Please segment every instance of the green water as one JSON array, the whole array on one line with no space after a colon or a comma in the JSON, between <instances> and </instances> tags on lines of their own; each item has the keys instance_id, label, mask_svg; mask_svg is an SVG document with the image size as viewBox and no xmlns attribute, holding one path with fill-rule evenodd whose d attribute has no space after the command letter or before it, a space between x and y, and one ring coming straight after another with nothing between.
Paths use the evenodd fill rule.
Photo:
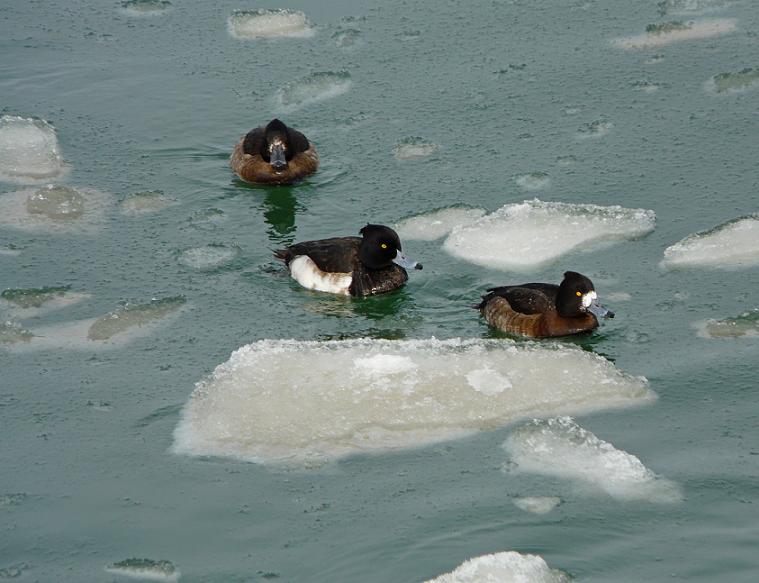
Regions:
<instances>
[{"instance_id":1,"label":"green water","mask_svg":"<svg viewBox=\"0 0 759 583\"><path fill-rule=\"evenodd\" d=\"M469 557L505 550L536 554L580 581L756 581L759 511L758 350L756 337L702 339L693 324L757 309L758 269L661 271L663 249L688 235L757 211L759 91L710 93L704 86L713 76L758 67L759 10L746 0L705 15L662 15L660 2L505 1L441 2L293 2L282 6L304 11L317 26L314 37L247 41L231 38L225 21L234 9L260 7L241 2L175 2L163 15L133 17L112 1L28 2L9 0L0 13L0 114L42 118L54 125L69 172L63 184L110 194L102 225L84 232L1 229L0 289L70 288L82 301L22 318L12 305L0 320L21 319L23 330L55 330L58 323L102 317L127 302L139 305L181 296L187 301L164 324L132 341L95 350L77 345L16 351L0 347L0 579L18 572L18 581L112 581L104 567L133 557L172 561L182 572L182 581L418 582L452 569ZM570 341L609 357L622 370L647 377L660 400L647 407L581 417L580 424L681 486L685 500L669 505L617 501L601 493L580 491L563 479L502 472L510 427L416 450L350 458L323 469L287 472L219 458L197 459L168 453L179 412L197 382L239 346L261 339L494 337L469 306L487 286L527 280L556 282L567 268L593 278L600 294L629 293L629 301L606 302L618 315L593 336ZM657 228L643 239L569 256L526 276L487 270L452 258L435 242L406 242L403 251L426 266L398 293L357 301L301 291L271 259L271 250L292 241L354 233L366 222L392 223L411 215L460 202L490 210L536 196L548 200L653 209ZM318 173L294 188L255 188L237 181L226 161L240 135L277 114L318 144L323 163ZM737 30L721 36L675 43L650 50L622 50L612 40L644 33L649 24L695 18L735 18ZM282 115L273 98L279 88L320 71L350 75L349 91ZM180 260L189 248L238 249L233 259L201 270ZM146 191L161 191L171 204L152 213L123 213L118 202ZM517 509L513 496L558 495L563 503L545 516ZM393 148L414 136L440 147L424 158L398 161ZM544 190L526 192L515 179L533 172L551 178ZM0 183L0 196L36 186ZM354 43L338 47L347 30ZM607 135L580 139L602 127Z\"/></svg>"}]
</instances>

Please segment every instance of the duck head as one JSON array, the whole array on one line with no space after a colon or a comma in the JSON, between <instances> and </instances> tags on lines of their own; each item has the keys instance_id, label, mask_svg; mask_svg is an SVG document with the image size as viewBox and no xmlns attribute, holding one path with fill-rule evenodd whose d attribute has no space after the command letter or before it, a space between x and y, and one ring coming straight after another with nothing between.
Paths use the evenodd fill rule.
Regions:
<instances>
[{"instance_id":1,"label":"duck head","mask_svg":"<svg viewBox=\"0 0 759 583\"><path fill-rule=\"evenodd\" d=\"M291 146L288 139L288 129L286 125L278 119L273 119L265 128L261 154L262 158L271 165L273 170L278 173L286 170L288 166L288 161L292 159L293 153Z\"/></svg>"},{"instance_id":2,"label":"duck head","mask_svg":"<svg viewBox=\"0 0 759 583\"><path fill-rule=\"evenodd\" d=\"M396 232L391 228L381 225L368 224L358 232L363 236L359 250L359 258L362 263L371 269L381 269L389 266L394 263L408 269L422 269L422 264L409 259L403 254L400 240Z\"/></svg>"},{"instance_id":3,"label":"duck head","mask_svg":"<svg viewBox=\"0 0 759 583\"><path fill-rule=\"evenodd\" d=\"M615 314L598 303L595 289L591 280L585 276L576 272L569 271L564 273L564 278L560 285L556 300L556 307L559 314L565 317L578 317L589 313L594 315L597 319L604 318L613 318Z\"/></svg>"}]
</instances>

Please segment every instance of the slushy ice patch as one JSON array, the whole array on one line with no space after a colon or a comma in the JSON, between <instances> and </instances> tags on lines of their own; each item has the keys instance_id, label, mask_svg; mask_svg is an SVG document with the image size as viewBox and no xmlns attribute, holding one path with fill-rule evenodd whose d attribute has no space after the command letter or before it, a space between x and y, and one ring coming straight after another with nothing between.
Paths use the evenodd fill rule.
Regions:
<instances>
[{"instance_id":1,"label":"slushy ice patch","mask_svg":"<svg viewBox=\"0 0 759 583\"><path fill-rule=\"evenodd\" d=\"M183 295L161 299L154 299L146 303L139 304L127 302L115 310L96 319L89 328L87 335L89 340L109 340L115 336L127 332L132 328L145 326L156 323L176 311L187 302Z\"/></svg>"},{"instance_id":2,"label":"slushy ice patch","mask_svg":"<svg viewBox=\"0 0 759 583\"><path fill-rule=\"evenodd\" d=\"M226 456L255 462L318 463L361 452L416 447L502 426L525 416L581 412L642 403L655 399L644 378L624 374L602 357L579 349L550 344L516 343L504 340L420 340L398 341L364 339L344 341L263 340L238 349L208 377L198 382L184 410L174 434L173 452L197 456Z\"/></svg>"},{"instance_id":3,"label":"slushy ice patch","mask_svg":"<svg viewBox=\"0 0 759 583\"><path fill-rule=\"evenodd\" d=\"M47 180L60 176L65 169L55 130L48 122L42 120L5 115L0 118L0 180L20 182Z\"/></svg>"},{"instance_id":4,"label":"slushy ice patch","mask_svg":"<svg viewBox=\"0 0 759 583\"><path fill-rule=\"evenodd\" d=\"M759 215L750 215L726 222L710 230L690 235L666 249L660 266L670 268L705 267L726 269L748 267L759 264Z\"/></svg>"},{"instance_id":5,"label":"slushy ice patch","mask_svg":"<svg viewBox=\"0 0 759 583\"><path fill-rule=\"evenodd\" d=\"M743 313L737 317L718 320L716 319L711 319L695 324L699 336L707 338L734 338L749 337L754 338L759 337L759 310L755 309Z\"/></svg>"},{"instance_id":6,"label":"slushy ice patch","mask_svg":"<svg viewBox=\"0 0 759 583\"><path fill-rule=\"evenodd\" d=\"M453 571L429 580L425 583L570 583L570 577L565 573L559 570L550 568L543 558L537 555L523 554L512 551L506 551L477 557L467 560Z\"/></svg>"},{"instance_id":7,"label":"slushy ice patch","mask_svg":"<svg viewBox=\"0 0 759 583\"><path fill-rule=\"evenodd\" d=\"M431 155L438 151L439 147L437 144L417 136L418 137L409 137L402 140L394 147L393 154L396 159L401 161L412 160L426 157Z\"/></svg>"},{"instance_id":8,"label":"slushy ice patch","mask_svg":"<svg viewBox=\"0 0 759 583\"><path fill-rule=\"evenodd\" d=\"M711 93L720 94L727 94L738 93L754 89L759 88L759 69L751 68L746 68L739 71L722 73L714 76L705 83L706 90Z\"/></svg>"},{"instance_id":9,"label":"slushy ice patch","mask_svg":"<svg viewBox=\"0 0 759 583\"><path fill-rule=\"evenodd\" d=\"M702 20L685 22L681 21L672 21L647 25L645 34L620 38L612 41L616 47L628 50L637 50L657 48L666 45L679 42L709 38L733 32L736 28L736 19L704 19Z\"/></svg>"},{"instance_id":10,"label":"slushy ice patch","mask_svg":"<svg viewBox=\"0 0 759 583\"><path fill-rule=\"evenodd\" d=\"M169 0L128 0L121 3L122 12L131 16L154 16L162 14L171 8L172 4Z\"/></svg>"},{"instance_id":11,"label":"slushy ice patch","mask_svg":"<svg viewBox=\"0 0 759 583\"><path fill-rule=\"evenodd\" d=\"M656 475L635 456L617 449L576 424L570 417L561 417L545 420L535 420L516 430L502 446L511 455L512 471L532 473L563 478L586 484L603 491L613 498L624 500L641 500L659 503L670 503L679 501L682 497L679 487L674 483Z\"/></svg>"},{"instance_id":12,"label":"slushy ice patch","mask_svg":"<svg viewBox=\"0 0 759 583\"><path fill-rule=\"evenodd\" d=\"M199 271L211 271L222 267L228 264L238 257L240 253L239 247L233 246L227 246L219 244L212 244L201 247L191 248L180 253L179 258L179 262L186 266Z\"/></svg>"},{"instance_id":13,"label":"slushy ice patch","mask_svg":"<svg viewBox=\"0 0 759 583\"><path fill-rule=\"evenodd\" d=\"M543 266L572 251L594 249L599 245L638 238L652 231L655 225L655 213L649 210L587 204L573 204L535 200L506 205L500 209L473 222L455 227L444 243L444 249L453 255L481 266L512 271L523 271Z\"/></svg>"},{"instance_id":14,"label":"slushy ice patch","mask_svg":"<svg viewBox=\"0 0 759 583\"><path fill-rule=\"evenodd\" d=\"M0 195L0 225L32 232L77 232L90 233L102 225L106 208L110 202L110 195L90 189L61 186L50 184L37 189L18 191Z\"/></svg>"},{"instance_id":15,"label":"slushy ice patch","mask_svg":"<svg viewBox=\"0 0 759 583\"><path fill-rule=\"evenodd\" d=\"M140 215L158 212L174 204L173 200L164 195L162 191L145 191L133 194L124 199L120 204L121 212L126 215Z\"/></svg>"},{"instance_id":16,"label":"slushy ice patch","mask_svg":"<svg viewBox=\"0 0 759 583\"><path fill-rule=\"evenodd\" d=\"M234 38L243 39L275 38L280 37L295 37L306 38L314 35L314 29L305 14L300 11L285 9L260 9L256 10L237 10L228 17L228 31Z\"/></svg>"},{"instance_id":17,"label":"slushy ice patch","mask_svg":"<svg viewBox=\"0 0 759 583\"><path fill-rule=\"evenodd\" d=\"M131 558L106 566L105 570L109 573L144 580L174 583L180 580L180 572L173 563L167 560L156 560L141 558Z\"/></svg>"},{"instance_id":18,"label":"slushy ice patch","mask_svg":"<svg viewBox=\"0 0 759 583\"><path fill-rule=\"evenodd\" d=\"M317 72L305 77L287 84L278 90L275 97L278 107L284 112L291 112L311 104L332 98L345 93L350 89L352 82L348 72Z\"/></svg>"},{"instance_id":19,"label":"slushy ice patch","mask_svg":"<svg viewBox=\"0 0 759 583\"><path fill-rule=\"evenodd\" d=\"M517 176L515 179L516 184L522 189L528 191L534 191L543 190L549 187L551 183L549 175L544 172L534 172Z\"/></svg>"},{"instance_id":20,"label":"slushy ice patch","mask_svg":"<svg viewBox=\"0 0 759 583\"><path fill-rule=\"evenodd\" d=\"M515 498L513 501L514 505L523 510L535 514L546 514L552 510L561 503L561 499L559 497L549 496L540 496L538 497L527 497Z\"/></svg>"}]
</instances>

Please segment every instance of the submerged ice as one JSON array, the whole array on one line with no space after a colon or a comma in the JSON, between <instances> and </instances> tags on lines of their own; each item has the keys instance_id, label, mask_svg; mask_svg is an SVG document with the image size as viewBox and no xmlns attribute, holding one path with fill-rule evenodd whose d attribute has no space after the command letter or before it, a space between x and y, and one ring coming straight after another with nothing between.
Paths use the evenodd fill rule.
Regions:
<instances>
[{"instance_id":1,"label":"submerged ice","mask_svg":"<svg viewBox=\"0 0 759 583\"><path fill-rule=\"evenodd\" d=\"M174 435L173 452L198 456L226 456L256 462L312 463L336 459L350 454L398 448L412 448L503 425L526 416L587 411L647 402L655 397L644 379L624 374L602 357L574 348L553 345L474 340L434 340L395 341L363 339L346 341L263 340L240 348L197 385L183 411Z\"/></svg>"},{"instance_id":2,"label":"submerged ice","mask_svg":"<svg viewBox=\"0 0 759 583\"><path fill-rule=\"evenodd\" d=\"M729 221L707 231L690 235L666 249L660 266L670 268L703 267L731 269L753 266L759 264L759 215L751 215Z\"/></svg>"},{"instance_id":3,"label":"submerged ice","mask_svg":"<svg viewBox=\"0 0 759 583\"><path fill-rule=\"evenodd\" d=\"M162 191L145 191L133 194L124 199L120 204L121 212L126 215L140 215L158 212L172 205L174 201L166 196Z\"/></svg>"},{"instance_id":4,"label":"submerged ice","mask_svg":"<svg viewBox=\"0 0 759 583\"><path fill-rule=\"evenodd\" d=\"M179 255L179 262L186 266L199 271L211 271L219 268L233 261L240 254L240 249L235 246L228 247L220 244L211 244L201 247L191 248L184 251Z\"/></svg>"},{"instance_id":5,"label":"submerged ice","mask_svg":"<svg viewBox=\"0 0 759 583\"><path fill-rule=\"evenodd\" d=\"M300 11L285 9L259 9L255 10L237 10L228 17L228 28L231 35L239 39L249 39L287 37L308 37L313 36L314 30L306 15Z\"/></svg>"},{"instance_id":6,"label":"submerged ice","mask_svg":"<svg viewBox=\"0 0 759 583\"><path fill-rule=\"evenodd\" d=\"M439 147L438 145L423 138L417 136L403 139L393 148L393 154L396 159L402 161L423 158L431 155L438 151Z\"/></svg>"},{"instance_id":7,"label":"submerged ice","mask_svg":"<svg viewBox=\"0 0 759 583\"><path fill-rule=\"evenodd\" d=\"M549 187L551 183L549 175L544 172L535 172L517 176L515 179L517 186L527 191L534 191L543 190Z\"/></svg>"},{"instance_id":8,"label":"submerged ice","mask_svg":"<svg viewBox=\"0 0 759 583\"><path fill-rule=\"evenodd\" d=\"M116 336L127 332L134 328L146 326L163 319L177 310L187 302L183 296L177 296L161 299L154 299L146 303L141 304L126 302L113 311L98 318L90 325L87 334L87 339L102 341L109 340Z\"/></svg>"},{"instance_id":9,"label":"submerged ice","mask_svg":"<svg viewBox=\"0 0 759 583\"><path fill-rule=\"evenodd\" d=\"M424 583L569 583L570 577L565 573L559 570L550 568L543 558L537 555L523 554L513 551L505 551L497 553L476 557L466 561L452 571L429 580Z\"/></svg>"},{"instance_id":10,"label":"submerged ice","mask_svg":"<svg viewBox=\"0 0 759 583\"><path fill-rule=\"evenodd\" d=\"M352 83L349 72L344 71L338 72L317 72L305 77L287 84L278 90L275 96L278 107L284 112L291 112L311 104L335 97L345 93L350 89Z\"/></svg>"},{"instance_id":11,"label":"submerged ice","mask_svg":"<svg viewBox=\"0 0 759 583\"><path fill-rule=\"evenodd\" d=\"M531 496L529 497L514 498L513 502L519 509L535 514L546 514L552 510L561 503L561 499L559 497L551 496Z\"/></svg>"},{"instance_id":12,"label":"submerged ice","mask_svg":"<svg viewBox=\"0 0 759 583\"><path fill-rule=\"evenodd\" d=\"M648 25L644 34L616 39L613 44L619 48L631 50L651 49L678 42L709 38L732 32L736 29L736 19L704 19L689 22L673 21Z\"/></svg>"},{"instance_id":13,"label":"submerged ice","mask_svg":"<svg viewBox=\"0 0 759 583\"><path fill-rule=\"evenodd\" d=\"M123 12L131 16L148 16L159 15L164 13L171 8L171 2L168 0L127 0L121 3Z\"/></svg>"},{"instance_id":14,"label":"submerged ice","mask_svg":"<svg viewBox=\"0 0 759 583\"><path fill-rule=\"evenodd\" d=\"M49 123L42 120L5 115L0 118L0 180L19 182L47 180L60 176L65 170L55 130Z\"/></svg>"},{"instance_id":15,"label":"submerged ice","mask_svg":"<svg viewBox=\"0 0 759 583\"><path fill-rule=\"evenodd\" d=\"M138 579L174 583L180 580L180 572L173 563L167 560L155 560L143 558L131 558L106 566L105 569L108 573L125 576Z\"/></svg>"},{"instance_id":16,"label":"submerged ice","mask_svg":"<svg viewBox=\"0 0 759 583\"><path fill-rule=\"evenodd\" d=\"M101 192L89 189L49 184L35 190L23 190L0 195L0 225L33 232L72 232L76 231L89 232L100 226L103 220L105 209L109 201L109 196Z\"/></svg>"},{"instance_id":17,"label":"submerged ice","mask_svg":"<svg viewBox=\"0 0 759 583\"><path fill-rule=\"evenodd\" d=\"M506 205L500 209L473 222L456 226L444 243L444 249L455 256L479 265L506 270L529 270L549 263L561 256L577 249L586 250L600 244L638 238L653 230L655 223L655 213L650 210L625 208L618 206L601 206L589 204L573 204L535 200Z\"/></svg>"},{"instance_id":18,"label":"submerged ice","mask_svg":"<svg viewBox=\"0 0 759 583\"><path fill-rule=\"evenodd\" d=\"M759 69L751 68L745 68L736 72L729 72L721 73L712 77L706 84L707 91L717 94L728 94L737 93L753 89L759 88Z\"/></svg>"},{"instance_id":19,"label":"submerged ice","mask_svg":"<svg viewBox=\"0 0 759 583\"><path fill-rule=\"evenodd\" d=\"M402 240L416 240L431 241L443 237L449 233L454 227L471 223L485 215L486 211L482 209L459 206L453 206L410 217L399 222L394 227Z\"/></svg>"},{"instance_id":20,"label":"submerged ice","mask_svg":"<svg viewBox=\"0 0 759 583\"><path fill-rule=\"evenodd\" d=\"M696 324L698 335L707 338L724 338L759 337L759 310L756 309L747 311L734 318L727 318L720 320L712 319Z\"/></svg>"},{"instance_id":21,"label":"submerged ice","mask_svg":"<svg viewBox=\"0 0 759 583\"><path fill-rule=\"evenodd\" d=\"M637 457L614 447L578 425L569 417L560 417L546 420L535 420L516 430L502 445L511 457L513 471L532 473L569 479L586 484L603 491L613 498L624 500L642 500L659 503L670 503L679 501L683 495L675 483L656 475L642 464Z\"/></svg>"}]
</instances>

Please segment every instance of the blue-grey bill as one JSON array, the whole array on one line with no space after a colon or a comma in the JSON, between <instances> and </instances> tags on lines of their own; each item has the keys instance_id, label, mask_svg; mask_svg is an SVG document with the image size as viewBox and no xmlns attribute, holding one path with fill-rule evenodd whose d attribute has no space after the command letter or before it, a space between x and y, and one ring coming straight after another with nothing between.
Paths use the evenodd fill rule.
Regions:
<instances>
[{"instance_id":1,"label":"blue-grey bill","mask_svg":"<svg viewBox=\"0 0 759 583\"><path fill-rule=\"evenodd\" d=\"M287 165L284 147L281 145L275 145L272 149L270 153L270 163L272 167L276 170L283 170Z\"/></svg>"},{"instance_id":2,"label":"blue-grey bill","mask_svg":"<svg viewBox=\"0 0 759 583\"><path fill-rule=\"evenodd\" d=\"M392 261L396 264L404 268L409 269L415 269L419 270L423 269L422 264L409 259L405 255L398 251L396 257Z\"/></svg>"},{"instance_id":3,"label":"blue-grey bill","mask_svg":"<svg viewBox=\"0 0 759 583\"><path fill-rule=\"evenodd\" d=\"M609 310L603 306L599 304L596 300L593 300L589 307L586 310L593 314L599 319L604 318L604 319L613 318L615 315L613 311Z\"/></svg>"}]
</instances>

